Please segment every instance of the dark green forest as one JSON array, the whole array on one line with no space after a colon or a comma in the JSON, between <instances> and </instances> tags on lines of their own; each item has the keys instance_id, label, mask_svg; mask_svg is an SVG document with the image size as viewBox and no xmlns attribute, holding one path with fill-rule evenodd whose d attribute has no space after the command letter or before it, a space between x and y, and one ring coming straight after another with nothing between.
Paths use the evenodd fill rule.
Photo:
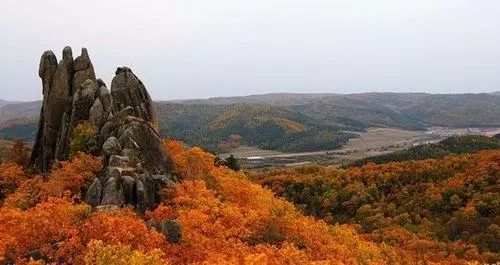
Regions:
<instances>
[{"instance_id":1,"label":"dark green forest","mask_svg":"<svg viewBox=\"0 0 500 265\"><path fill-rule=\"evenodd\" d=\"M438 143L421 145L387 154L361 159L354 162L348 166L361 166L368 163L383 164L383 163L414 160L419 160L435 158L442 158L448 155L454 154L473 153L483 150L491 150L500 149L500 142L497 138L478 135L466 135L464 136L452 136Z\"/></svg>"}]
</instances>

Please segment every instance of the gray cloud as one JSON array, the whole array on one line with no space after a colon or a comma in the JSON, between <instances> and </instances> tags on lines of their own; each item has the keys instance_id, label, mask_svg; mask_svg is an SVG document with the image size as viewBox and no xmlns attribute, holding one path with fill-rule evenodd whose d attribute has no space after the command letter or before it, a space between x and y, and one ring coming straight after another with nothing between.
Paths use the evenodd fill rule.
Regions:
<instances>
[{"instance_id":1,"label":"gray cloud","mask_svg":"<svg viewBox=\"0 0 500 265\"><path fill-rule=\"evenodd\" d=\"M89 48L98 76L110 82L117 65L129 65L144 82L155 99L193 98L277 92L332 92L341 93L375 91L421 91L437 93L486 92L500 89L500 2L496 0L300 0L166 0L162 1L100 0L77 1L59 0L0 0L0 55L0 98L28 100L41 98L41 85L37 75L38 58L45 49L53 49L58 55L65 45L73 46L75 56L82 46Z\"/></svg>"}]
</instances>

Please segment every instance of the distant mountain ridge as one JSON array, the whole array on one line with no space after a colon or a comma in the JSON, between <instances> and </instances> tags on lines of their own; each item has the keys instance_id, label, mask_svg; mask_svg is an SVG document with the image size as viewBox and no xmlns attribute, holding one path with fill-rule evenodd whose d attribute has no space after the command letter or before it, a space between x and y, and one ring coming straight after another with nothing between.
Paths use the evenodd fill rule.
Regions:
<instances>
[{"instance_id":1,"label":"distant mountain ridge","mask_svg":"<svg viewBox=\"0 0 500 265\"><path fill-rule=\"evenodd\" d=\"M0 99L0 107L2 107L6 105L12 104L16 104L21 102L19 101L12 101Z\"/></svg>"},{"instance_id":2,"label":"distant mountain ridge","mask_svg":"<svg viewBox=\"0 0 500 265\"><path fill-rule=\"evenodd\" d=\"M348 94L320 93L273 93L238 97L222 97L203 99L164 101L155 102L159 118L159 125L164 136L184 141L189 144L201 146L208 150L217 151L222 146L232 145L229 140L230 135L243 137L243 142L269 149L279 149L284 151L317 150L323 148L336 148L352 136L343 132L363 130L370 127L392 127L416 130L423 130L431 126L456 127L500 127L500 97L497 93L465 94L390 93L370 93ZM37 123L40 101L21 103L0 107L0 137L15 137L17 132L23 132L23 136L27 138L31 137L28 124Z\"/></svg>"},{"instance_id":3,"label":"distant mountain ridge","mask_svg":"<svg viewBox=\"0 0 500 265\"><path fill-rule=\"evenodd\" d=\"M41 101L17 102L3 101L7 104L0 106L0 128L6 122L13 120L22 119L30 120L37 119L40 111L41 105Z\"/></svg>"},{"instance_id":4,"label":"distant mountain ridge","mask_svg":"<svg viewBox=\"0 0 500 265\"><path fill-rule=\"evenodd\" d=\"M260 94L244 96L224 97L216 97L205 99L191 99L181 100L165 101L175 103L191 105L228 105L240 103L253 104L267 104L288 106L293 105L309 103L312 101L325 97L339 95L341 94L327 93L269 93L267 94Z\"/></svg>"}]
</instances>

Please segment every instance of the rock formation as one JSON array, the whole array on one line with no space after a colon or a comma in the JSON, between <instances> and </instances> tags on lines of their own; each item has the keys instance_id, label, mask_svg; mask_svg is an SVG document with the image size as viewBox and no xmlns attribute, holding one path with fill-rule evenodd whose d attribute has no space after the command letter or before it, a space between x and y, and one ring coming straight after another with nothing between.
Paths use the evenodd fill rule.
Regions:
<instances>
[{"instance_id":1,"label":"rock formation","mask_svg":"<svg viewBox=\"0 0 500 265\"><path fill-rule=\"evenodd\" d=\"M127 67L119 67L112 81L111 92L107 89L104 82L95 76L94 69L87 51L84 47L80 56L73 60L71 48L67 47L63 50L62 60L58 63L53 51L46 51L41 57L39 73L43 87L43 101L39 124L39 128L32 154L31 163L42 172L47 172L54 160L69 160L69 150L73 129L83 121L89 121L98 133L96 141L98 145L98 152L103 162L103 169L99 176L90 185L85 195L85 202L98 209L115 209L125 204L131 204L141 213L157 204L159 191L166 185L174 185L176 180L171 172L171 160L164 151L160 137L155 127L157 123L152 101L145 87L136 75Z\"/></svg>"},{"instance_id":2,"label":"rock formation","mask_svg":"<svg viewBox=\"0 0 500 265\"><path fill-rule=\"evenodd\" d=\"M43 88L43 102L39 120L39 128L32 154L31 162L42 172L47 172L50 168L52 162L55 158L59 160L67 160L69 153L69 138L74 127L82 120L88 120L88 105L93 103L94 92L90 86L90 83L95 83L96 80L92 64L85 48L82 49L82 54L74 61L72 51L70 47L65 47L63 51L62 59L58 64L56 57L52 51L47 51L41 56L39 71L39 75L42 80ZM83 87L85 80L89 80Z\"/></svg>"}]
</instances>

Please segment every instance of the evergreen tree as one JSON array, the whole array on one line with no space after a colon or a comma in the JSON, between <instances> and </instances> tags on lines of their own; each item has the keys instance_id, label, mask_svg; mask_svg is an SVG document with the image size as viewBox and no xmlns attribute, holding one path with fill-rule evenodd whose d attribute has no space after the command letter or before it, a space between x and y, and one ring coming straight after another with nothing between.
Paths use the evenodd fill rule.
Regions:
<instances>
[{"instance_id":1,"label":"evergreen tree","mask_svg":"<svg viewBox=\"0 0 500 265\"><path fill-rule=\"evenodd\" d=\"M241 169L238 159L236 158L232 155L229 156L229 157L224 160L223 165L235 171L237 171Z\"/></svg>"}]
</instances>

